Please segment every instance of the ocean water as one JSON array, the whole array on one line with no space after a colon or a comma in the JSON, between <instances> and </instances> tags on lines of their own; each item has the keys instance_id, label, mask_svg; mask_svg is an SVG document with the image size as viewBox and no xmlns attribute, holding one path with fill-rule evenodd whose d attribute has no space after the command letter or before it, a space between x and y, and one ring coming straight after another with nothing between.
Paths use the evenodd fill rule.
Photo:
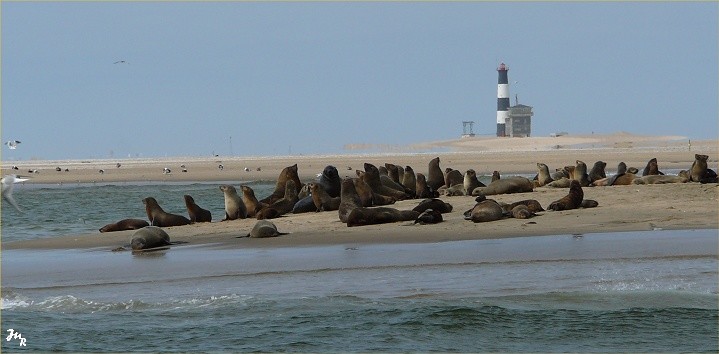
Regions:
<instances>
[{"instance_id":1,"label":"ocean water","mask_svg":"<svg viewBox=\"0 0 719 354\"><path fill-rule=\"evenodd\" d=\"M2 340L2 352L39 351L93 352L162 351L364 352L368 351L515 352L668 352L715 352L719 350L718 265L719 234L717 230L688 230L552 236L417 244L358 245L346 244L319 247L253 248L222 249L214 245L179 245L165 251L136 255L102 249L79 250L10 250L2 252L2 332L8 337L10 328L18 337ZM28 214L45 216L37 219L2 208L2 242L96 231L101 225L128 217L145 218L141 198L154 195L167 211L183 212L182 194L188 194L220 220L223 206L218 184L195 184L64 186L18 187L15 197ZM253 189L272 188L266 182Z\"/></svg>"}]
</instances>

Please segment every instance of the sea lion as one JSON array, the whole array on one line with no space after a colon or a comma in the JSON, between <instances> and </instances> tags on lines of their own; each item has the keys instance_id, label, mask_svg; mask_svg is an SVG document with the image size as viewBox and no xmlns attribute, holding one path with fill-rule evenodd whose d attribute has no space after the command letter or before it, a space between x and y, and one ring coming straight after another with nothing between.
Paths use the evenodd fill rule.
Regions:
<instances>
[{"instance_id":1,"label":"sea lion","mask_svg":"<svg viewBox=\"0 0 719 354\"><path fill-rule=\"evenodd\" d=\"M535 215L526 205L520 204L519 204L510 210L509 215L510 215L514 218L521 219L526 219L531 217Z\"/></svg>"},{"instance_id":2,"label":"sea lion","mask_svg":"<svg viewBox=\"0 0 719 354\"><path fill-rule=\"evenodd\" d=\"M693 162L689 171L690 181L695 182L700 182L705 176L707 172L708 166L707 161L709 155L695 154L695 161Z\"/></svg>"},{"instance_id":3,"label":"sea lion","mask_svg":"<svg viewBox=\"0 0 719 354\"><path fill-rule=\"evenodd\" d=\"M277 218L281 216L280 212L278 210L268 206L260 210L255 214L255 218L258 220L270 219Z\"/></svg>"},{"instance_id":4,"label":"sea lion","mask_svg":"<svg viewBox=\"0 0 719 354\"><path fill-rule=\"evenodd\" d=\"M439 190L441 195L452 196L464 196L465 194L464 184L456 184L451 187L447 188L448 187L443 187Z\"/></svg>"},{"instance_id":5,"label":"sea lion","mask_svg":"<svg viewBox=\"0 0 719 354\"><path fill-rule=\"evenodd\" d=\"M575 180L579 181L581 186L585 187L590 185L589 176L588 178L587 168L586 164L582 161L578 160L576 160L576 164L573 175Z\"/></svg>"},{"instance_id":6,"label":"sea lion","mask_svg":"<svg viewBox=\"0 0 719 354\"><path fill-rule=\"evenodd\" d=\"M426 177L426 184L430 187L432 191L436 191L445 184L444 175L439 165L440 161L440 157L433 158L428 164L428 173Z\"/></svg>"},{"instance_id":7,"label":"sea lion","mask_svg":"<svg viewBox=\"0 0 719 354\"><path fill-rule=\"evenodd\" d=\"M400 221L407 221L416 220L420 213L412 210L402 210L386 207L374 207L372 208L358 207L351 210L351 211L347 216L347 226L350 227L397 222Z\"/></svg>"},{"instance_id":8,"label":"sea lion","mask_svg":"<svg viewBox=\"0 0 719 354\"><path fill-rule=\"evenodd\" d=\"M569 192L566 196L560 199L553 202L549 205L548 210L558 211L575 209L580 207L584 196L582 188L578 180L572 180L570 183Z\"/></svg>"},{"instance_id":9,"label":"sea lion","mask_svg":"<svg viewBox=\"0 0 719 354\"><path fill-rule=\"evenodd\" d=\"M662 175L647 175L637 178L635 178L632 183L635 184L657 184L678 183L685 183L689 180L685 177L680 176Z\"/></svg>"},{"instance_id":10,"label":"sea lion","mask_svg":"<svg viewBox=\"0 0 719 354\"><path fill-rule=\"evenodd\" d=\"M131 219L124 219L119 221L115 223L108 224L99 229L100 233L109 232L130 230L136 230L150 225L147 221L139 219L135 219L129 218Z\"/></svg>"},{"instance_id":11,"label":"sea lion","mask_svg":"<svg viewBox=\"0 0 719 354\"><path fill-rule=\"evenodd\" d=\"M488 199L477 203L473 208L464 212L464 216L466 220L470 220L476 223L481 222L486 222L498 220L502 219L504 213L501 206L495 201L490 199Z\"/></svg>"},{"instance_id":12,"label":"sea lion","mask_svg":"<svg viewBox=\"0 0 719 354\"><path fill-rule=\"evenodd\" d=\"M391 197L397 200L403 200L408 198L407 193L386 186L382 184L380 177L379 171L375 165L369 163L365 163L364 168L365 172L361 177L372 189L374 193L382 195Z\"/></svg>"},{"instance_id":13,"label":"sea lion","mask_svg":"<svg viewBox=\"0 0 719 354\"><path fill-rule=\"evenodd\" d=\"M276 225L270 221L266 220L258 220L255 224L251 230L247 235L247 237L254 238L261 238L274 237L289 234L287 233L283 233L278 231Z\"/></svg>"},{"instance_id":14,"label":"sea lion","mask_svg":"<svg viewBox=\"0 0 719 354\"><path fill-rule=\"evenodd\" d=\"M620 162L618 165L616 174L614 175L619 175L627 173L627 166L624 162Z\"/></svg>"},{"instance_id":15,"label":"sea lion","mask_svg":"<svg viewBox=\"0 0 719 354\"><path fill-rule=\"evenodd\" d=\"M569 175L568 171L564 168L560 168L562 169L556 169L554 173L553 171L550 175L551 178L555 181L559 180L563 178L569 179Z\"/></svg>"},{"instance_id":16,"label":"sea lion","mask_svg":"<svg viewBox=\"0 0 719 354\"><path fill-rule=\"evenodd\" d=\"M218 187L224 193L225 218L221 220L223 221L241 219L247 218L247 209L243 201L239 196L234 186L228 185L222 185Z\"/></svg>"},{"instance_id":17,"label":"sea lion","mask_svg":"<svg viewBox=\"0 0 719 354\"><path fill-rule=\"evenodd\" d=\"M434 224L444 221L441 213L432 209L427 209L421 213L415 220L415 224L419 223L421 225L430 224Z\"/></svg>"},{"instance_id":18,"label":"sea lion","mask_svg":"<svg viewBox=\"0 0 719 354\"><path fill-rule=\"evenodd\" d=\"M400 184L401 182L400 181L398 167L397 165L389 163L385 163L385 168L387 169L389 178L396 183Z\"/></svg>"},{"instance_id":19,"label":"sea lion","mask_svg":"<svg viewBox=\"0 0 719 354\"><path fill-rule=\"evenodd\" d=\"M598 202L594 200L588 199L583 199L580 205L580 208L593 208L598 206Z\"/></svg>"},{"instance_id":20,"label":"sea lion","mask_svg":"<svg viewBox=\"0 0 719 354\"><path fill-rule=\"evenodd\" d=\"M452 205L441 200L436 198L427 199L423 200L415 207L412 210L416 211L421 213L428 209L432 209L441 213L448 213L452 211L453 207Z\"/></svg>"},{"instance_id":21,"label":"sea lion","mask_svg":"<svg viewBox=\"0 0 719 354\"><path fill-rule=\"evenodd\" d=\"M473 169L469 169L464 173L463 183L464 195L471 195L473 190L480 186L484 187L485 185L478 180L476 173Z\"/></svg>"},{"instance_id":22,"label":"sea lion","mask_svg":"<svg viewBox=\"0 0 719 354\"><path fill-rule=\"evenodd\" d=\"M523 205L527 207L530 211L534 213L538 212L545 211L537 200L531 199L528 199L508 204L502 205L503 211L506 213L510 213L513 208L519 205Z\"/></svg>"},{"instance_id":23,"label":"sea lion","mask_svg":"<svg viewBox=\"0 0 719 354\"><path fill-rule=\"evenodd\" d=\"M344 178L342 181L341 187L340 204L338 210L339 218L341 222L346 223L347 222L347 218L351 211L356 208L362 207L362 202L355 188L355 183L352 178Z\"/></svg>"},{"instance_id":24,"label":"sea lion","mask_svg":"<svg viewBox=\"0 0 719 354\"><path fill-rule=\"evenodd\" d=\"M327 165L324 169L317 181L327 193L331 197L339 197L341 192L341 186L342 180L339 175L338 171L336 167L331 165Z\"/></svg>"},{"instance_id":25,"label":"sea lion","mask_svg":"<svg viewBox=\"0 0 719 354\"><path fill-rule=\"evenodd\" d=\"M193 198L189 195L184 195L184 199L185 203L191 223L204 222L211 222L211 211L204 209L197 205Z\"/></svg>"},{"instance_id":26,"label":"sea lion","mask_svg":"<svg viewBox=\"0 0 719 354\"><path fill-rule=\"evenodd\" d=\"M130 244L133 251L142 250L170 245L170 238L166 231L157 226L146 226L139 229L132 235Z\"/></svg>"},{"instance_id":27,"label":"sea lion","mask_svg":"<svg viewBox=\"0 0 719 354\"><path fill-rule=\"evenodd\" d=\"M537 177L537 186L539 187L544 186L552 182L553 180L549 172L549 169L547 165L543 163L537 163L538 174Z\"/></svg>"},{"instance_id":28,"label":"sea lion","mask_svg":"<svg viewBox=\"0 0 719 354\"><path fill-rule=\"evenodd\" d=\"M514 176L494 181L485 187L477 187L471 194L480 193L484 195L489 195L504 194L530 192L533 191L534 185L532 181L524 177L518 176Z\"/></svg>"},{"instance_id":29,"label":"sea lion","mask_svg":"<svg viewBox=\"0 0 719 354\"><path fill-rule=\"evenodd\" d=\"M189 219L181 215L168 213L164 211L153 197L147 197L142 200L145 205L147 215L151 226L165 227L187 225L191 223Z\"/></svg>"},{"instance_id":30,"label":"sea lion","mask_svg":"<svg viewBox=\"0 0 719 354\"><path fill-rule=\"evenodd\" d=\"M561 178L553 181L546 185L547 187L558 188L569 188L571 180L567 177L563 177Z\"/></svg>"},{"instance_id":31,"label":"sea lion","mask_svg":"<svg viewBox=\"0 0 719 354\"><path fill-rule=\"evenodd\" d=\"M357 175L360 177L352 179L355 188L355 192L358 196L360 200L360 206L368 207L374 205L374 198L380 203L387 200L377 196L377 199L371 188L361 177L361 176L365 172L357 170Z\"/></svg>"},{"instance_id":32,"label":"sea lion","mask_svg":"<svg viewBox=\"0 0 719 354\"><path fill-rule=\"evenodd\" d=\"M292 212L295 205L298 201L297 192L297 188L294 180L288 179L286 182L285 193L284 197L276 201L268 206L268 209L273 209L277 211L276 217ZM267 213L262 215L267 216Z\"/></svg>"},{"instance_id":33,"label":"sea lion","mask_svg":"<svg viewBox=\"0 0 719 354\"><path fill-rule=\"evenodd\" d=\"M409 191L409 193L412 198L416 198L417 184L416 176L412 167L408 165L404 169L404 173L402 181L402 184L405 189Z\"/></svg>"},{"instance_id":34,"label":"sea lion","mask_svg":"<svg viewBox=\"0 0 719 354\"><path fill-rule=\"evenodd\" d=\"M261 209L265 208L269 205L264 203L259 202L255 196L254 191L250 186L241 185L241 189L243 193L243 200L246 207L247 215L248 218L252 218L256 217L256 213L260 211Z\"/></svg>"},{"instance_id":35,"label":"sea lion","mask_svg":"<svg viewBox=\"0 0 719 354\"><path fill-rule=\"evenodd\" d=\"M464 181L464 175L458 170L450 169L452 168L448 168L444 171L446 172L445 177L445 187L449 188L456 185L463 185Z\"/></svg>"},{"instance_id":36,"label":"sea lion","mask_svg":"<svg viewBox=\"0 0 719 354\"><path fill-rule=\"evenodd\" d=\"M321 184L313 183L309 183L311 192L311 196L314 205L317 211L331 211L338 210L341 202L341 197L331 197L324 189Z\"/></svg>"},{"instance_id":37,"label":"sea lion","mask_svg":"<svg viewBox=\"0 0 719 354\"><path fill-rule=\"evenodd\" d=\"M648 162L642 173L642 176L655 175L664 175L664 173L663 173L658 170L658 166L657 159L653 158L648 161Z\"/></svg>"},{"instance_id":38,"label":"sea lion","mask_svg":"<svg viewBox=\"0 0 719 354\"><path fill-rule=\"evenodd\" d=\"M501 179L499 171L494 170L492 175L491 182L493 182L497 180Z\"/></svg>"},{"instance_id":39,"label":"sea lion","mask_svg":"<svg viewBox=\"0 0 719 354\"><path fill-rule=\"evenodd\" d=\"M312 212L318 211L317 210L314 203L313 198L309 190L309 183L304 185L302 189L306 188L308 195L302 198L298 196L298 200L293 207L291 211L292 214L296 214Z\"/></svg>"},{"instance_id":40,"label":"sea lion","mask_svg":"<svg viewBox=\"0 0 719 354\"><path fill-rule=\"evenodd\" d=\"M380 181L383 186L399 191L403 193L408 194L409 191L402 186L402 185L392 180L389 176L381 175L380 176Z\"/></svg>"},{"instance_id":41,"label":"sea lion","mask_svg":"<svg viewBox=\"0 0 719 354\"><path fill-rule=\"evenodd\" d=\"M429 185L427 184L425 176L421 173L416 173L416 198L427 198L438 197L437 192L431 189Z\"/></svg>"},{"instance_id":42,"label":"sea lion","mask_svg":"<svg viewBox=\"0 0 719 354\"><path fill-rule=\"evenodd\" d=\"M269 196L261 200L262 203L271 204L280 199L284 198L286 190L286 185L288 180L293 180L295 184L295 189L300 190L303 185L300 180L298 176L298 171L297 164L292 165L284 168L279 175L274 192Z\"/></svg>"},{"instance_id":43,"label":"sea lion","mask_svg":"<svg viewBox=\"0 0 719 354\"><path fill-rule=\"evenodd\" d=\"M302 187L298 192L297 196L299 200L300 200L309 196L310 196L310 192L309 188L306 184L302 186Z\"/></svg>"},{"instance_id":44,"label":"sea lion","mask_svg":"<svg viewBox=\"0 0 719 354\"><path fill-rule=\"evenodd\" d=\"M606 178L606 174L605 170L606 166L606 162L604 162L600 160L595 162L591 170L589 171L588 176L590 183L600 179Z\"/></svg>"}]
</instances>

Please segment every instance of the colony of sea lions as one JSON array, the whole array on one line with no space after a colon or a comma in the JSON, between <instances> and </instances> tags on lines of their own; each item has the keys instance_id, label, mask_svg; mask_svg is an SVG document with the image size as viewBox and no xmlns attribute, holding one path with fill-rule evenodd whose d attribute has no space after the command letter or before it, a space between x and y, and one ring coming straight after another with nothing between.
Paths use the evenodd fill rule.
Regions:
<instances>
[{"instance_id":1,"label":"colony of sea lions","mask_svg":"<svg viewBox=\"0 0 719 354\"><path fill-rule=\"evenodd\" d=\"M337 220L349 227L389 223L404 225L429 225L445 222L444 214L453 213L453 206L439 195L476 198L476 205L462 213L463 219L477 223L496 221L509 218L524 219L540 216L547 212L570 212L576 209L599 207L599 201L585 198L585 193L591 193L591 188L604 188L613 186L676 183L717 183L717 173L708 167L708 156L696 154L694 163L686 170L680 171L678 175L669 175L659 170L657 158L650 159L640 175L639 169L620 161L614 174L606 170L607 162L597 160L589 172L585 162L576 159L574 164L552 170L545 163L537 162L537 175L532 179L522 176L501 176L497 170L490 174L480 176L489 184L483 184L474 168L464 172L448 167L442 170L439 157L430 160L426 171L417 172L410 166L388 163L378 166L365 162L363 170L355 170L355 176L341 177L336 167L328 164L314 180L302 182L299 177L297 164L286 167L279 174L274 191L259 201L250 185L241 185L241 197L234 186L226 184L220 186L224 198L225 214L224 222L252 217L259 220L278 218L303 212L337 212ZM212 222L210 211L200 207L190 195L183 195L189 218L164 211L154 197L143 198L148 221L129 218L105 226L99 230L105 232L141 229L132 245L134 250L170 244L168 236L157 229L203 222ZM511 203L501 203L487 197L503 194L528 193L552 187L569 189L567 195L548 204L544 207L535 199L525 197ZM255 238L282 236L273 223L265 220L256 224L253 229L244 235ZM387 206L402 200L416 199L413 208L396 208Z\"/></svg>"}]
</instances>

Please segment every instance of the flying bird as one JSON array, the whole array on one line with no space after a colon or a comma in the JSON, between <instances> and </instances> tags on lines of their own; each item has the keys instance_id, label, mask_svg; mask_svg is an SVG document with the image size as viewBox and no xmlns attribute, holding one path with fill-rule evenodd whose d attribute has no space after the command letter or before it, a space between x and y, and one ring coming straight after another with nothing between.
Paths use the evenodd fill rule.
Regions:
<instances>
[{"instance_id":1,"label":"flying bird","mask_svg":"<svg viewBox=\"0 0 719 354\"><path fill-rule=\"evenodd\" d=\"M128 63L124 60L119 60L121 61L117 61L112 64L130 64Z\"/></svg>"},{"instance_id":2,"label":"flying bird","mask_svg":"<svg viewBox=\"0 0 719 354\"><path fill-rule=\"evenodd\" d=\"M15 183L23 182L28 180L28 178L18 177L14 174L4 176L0 181L1 186L2 185L1 193L2 195L2 199L8 202L20 212L23 212L15 200L12 195L14 184Z\"/></svg>"},{"instance_id":3,"label":"flying bird","mask_svg":"<svg viewBox=\"0 0 719 354\"><path fill-rule=\"evenodd\" d=\"M22 143L21 142L17 140L10 140L5 143L10 149L16 149L18 144Z\"/></svg>"}]
</instances>

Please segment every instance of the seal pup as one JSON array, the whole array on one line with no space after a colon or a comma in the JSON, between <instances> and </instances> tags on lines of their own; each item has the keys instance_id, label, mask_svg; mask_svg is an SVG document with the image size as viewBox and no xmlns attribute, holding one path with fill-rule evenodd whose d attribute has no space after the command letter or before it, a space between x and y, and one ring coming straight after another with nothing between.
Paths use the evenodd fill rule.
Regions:
<instances>
[{"instance_id":1,"label":"seal pup","mask_svg":"<svg viewBox=\"0 0 719 354\"><path fill-rule=\"evenodd\" d=\"M168 213L163 210L154 197L147 197L142 200L145 205L147 215L151 226L165 227L187 225L191 223L189 219L181 215Z\"/></svg>"},{"instance_id":2,"label":"seal pup","mask_svg":"<svg viewBox=\"0 0 719 354\"><path fill-rule=\"evenodd\" d=\"M441 200L436 198L432 198L423 200L415 207L412 210L422 213L428 209L431 209L441 213L448 213L452 211L454 206Z\"/></svg>"},{"instance_id":3,"label":"seal pup","mask_svg":"<svg viewBox=\"0 0 719 354\"><path fill-rule=\"evenodd\" d=\"M514 176L494 181L485 187L477 187L471 194L480 193L486 196L486 195L507 194L529 192L533 191L534 185L532 181L524 177L518 176Z\"/></svg>"},{"instance_id":4,"label":"seal pup","mask_svg":"<svg viewBox=\"0 0 719 354\"><path fill-rule=\"evenodd\" d=\"M221 220L223 221L241 219L247 218L247 209L243 201L239 196L234 186L228 185L222 185L218 187L224 193L225 218Z\"/></svg>"},{"instance_id":5,"label":"seal pup","mask_svg":"<svg viewBox=\"0 0 719 354\"><path fill-rule=\"evenodd\" d=\"M247 215L248 218L252 218L256 217L256 213L260 211L261 209L265 208L269 205L264 203L259 202L255 196L254 191L250 186L241 185L241 190L243 194L242 198L246 207Z\"/></svg>"},{"instance_id":6,"label":"seal pup","mask_svg":"<svg viewBox=\"0 0 719 354\"><path fill-rule=\"evenodd\" d=\"M251 230L246 237L255 238L261 238L274 237L289 234L287 233L283 233L278 231L275 224L268 220L258 220L255 224Z\"/></svg>"},{"instance_id":7,"label":"seal pup","mask_svg":"<svg viewBox=\"0 0 719 354\"><path fill-rule=\"evenodd\" d=\"M648 162L642 173L642 176L655 175L664 175L664 173L660 172L658 168L657 158L653 158L648 161Z\"/></svg>"},{"instance_id":8,"label":"seal pup","mask_svg":"<svg viewBox=\"0 0 719 354\"><path fill-rule=\"evenodd\" d=\"M14 207L17 211L22 213L23 211L19 206L13 196L14 184L28 180L28 178L19 177L14 174L11 174L4 176L0 179L2 199L6 201Z\"/></svg>"},{"instance_id":9,"label":"seal pup","mask_svg":"<svg viewBox=\"0 0 719 354\"><path fill-rule=\"evenodd\" d=\"M549 169L547 165L543 163L537 163L538 174L537 177L537 186L539 187L544 186L554 181L549 172Z\"/></svg>"},{"instance_id":10,"label":"seal pup","mask_svg":"<svg viewBox=\"0 0 719 354\"><path fill-rule=\"evenodd\" d=\"M298 168L296 164L286 167L282 170L278 178L274 192L269 196L259 201L267 204L271 204L280 199L284 198L286 190L286 184L288 180L293 180L295 184L297 191L301 189L303 185L300 180L298 176Z\"/></svg>"},{"instance_id":11,"label":"seal pup","mask_svg":"<svg viewBox=\"0 0 719 354\"><path fill-rule=\"evenodd\" d=\"M166 231L157 226L146 226L139 229L132 235L130 245L133 251L143 250L170 245L170 238Z\"/></svg>"},{"instance_id":12,"label":"seal pup","mask_svg":"<svg viewBox=\"0 0 719 354\"><path fill-rule=\"evenodd\" d=\"M193 198L189 195L184 195L184 199L185 203L191 223L204 222L211 222L212 217L210 211L202 208L198 205L196 203Z\"/></svg>"},{"instance_id":13,"label":"seal pup","mask_svg":"<svg viewBox=\"0 0 719 354\"><path fill-rule=\"evenodd\" d=\"M487 199L477 203L473 208L468 210L463 213L465 220L470 220L476 223L481 222L486 222L499 220L503 218L504 213L501 206L495 201L491 199Z\"/></svg>"},{"instance_id":14,"label":"seal pup","mask_svg":"<svg viewBox=\"0 0 719 354\"><path fill-rule=\"evenodd\" d=\"M582 188L578 180L572 180L570 183L569 192L566 196L560 199L553 202L549 205L548 210L558 211L575 209L580 207L584 196Z\"/></svg>"},{"instance_id":15,"label":"seal pup","mask_svg":"<svg viewBox=\"0 0 719 354\"><path fill-rule=\"evenodd\" d=\"M416 176L411 166L407 165L404 169L403 179L402 180L402 184L405 189L409 191L409 193L412 198L416 198L417 184Z\"/></svg>"},{"instance_id":16,"label":"seal pup","mask_svg":"<svg viewBox=\"0 0 719 354\"><path fill-rule=\"evenodd\" d=\"M438 211L431 209L427 209L421 213L415 220L415 224L419 223L420 225L431 224L435 224L443 221L442 213Z\"/></svg>"},{"instance_id":17,"label":"seal pup","mask_svg":"<svg viewBox=\"0 0 719 354\"><path fill-rule=\"evenodd\" d=\"M338 210L341 202L341 197L331 197L324 189L321 184L313 183L308 183L310 186L312 200L317 212L324 211L331 211Z\"/></svg>"},{"instance_id":18,"label":"seal pup","mask_svg":"<svg viewBox=\"0 0 719 354\"><path fill-rule=\"evenodd\" d=\"M526 219L536 215L525 205L521 204L519 204L510 210L509 215L510 215L514 218L521 219Z\"/></svg>"},{"instance_id":19,"label":"seal pup","mask_svg":"<svg viewBox=\"0 0 719 354\"><path fill-rule=\"evenodd\" d=\"M150 225L147 221L139 219L134 219L130 218L128 219L124 219L119 221L115 223L108 224L99 229L100 233L109 232L121 231L130 230L136 230Z\"/></svg>"},{"instance_id":20,"label":"seal pup","mask_svg":"<svg viewBox=\"0 0 719 354\"><path fill-rule=\"evenodd\" d=\"M434 157L428 164L428 173L426 177L426 184L430 187L432 191L437 191L441 186L445 185L444 174L439 165L440 161L440 157Z\"/></svg>"},{"instance_id":21,"label":"seal pup","mask_svg":"<svg viewBox=\"0 0 719 354\"><path fill-rule=\"evenodd\" d=\"M600 160L595 162L591 170L589 171L588 176L590 183L590 184L595 181L605 178L606 178L606 174L605 170L606 166L606 162L604 162Z\"/></svg>"},{"instance_id":22,"label":"seal pup","mask_svg":"<svg viewBox=\"0 0 719 354\"><path fill-rule=\"evenodd\" d=\"M341 187L340 204L338 209L338 213L340 221L347 224L347 218L350 213L353 209L358 208L362 206L362 202L355 188L355 183L352 178L344 178L342 181Z\"/></svg>"},{"instance_id":23,"label":"seal pup","mask_svg":"<svg viewBox=\"0 0 719 354\"><path fill-rule=\"evenodd\" d=\"M396 222L403 221L409 221L416 220L420 213L412 210L402 210L386 207L376 207L370 208L362 207L358 207L351 210L347 217L347 226L349 227L370 225Z\"/></svg>"}]
</instances>

